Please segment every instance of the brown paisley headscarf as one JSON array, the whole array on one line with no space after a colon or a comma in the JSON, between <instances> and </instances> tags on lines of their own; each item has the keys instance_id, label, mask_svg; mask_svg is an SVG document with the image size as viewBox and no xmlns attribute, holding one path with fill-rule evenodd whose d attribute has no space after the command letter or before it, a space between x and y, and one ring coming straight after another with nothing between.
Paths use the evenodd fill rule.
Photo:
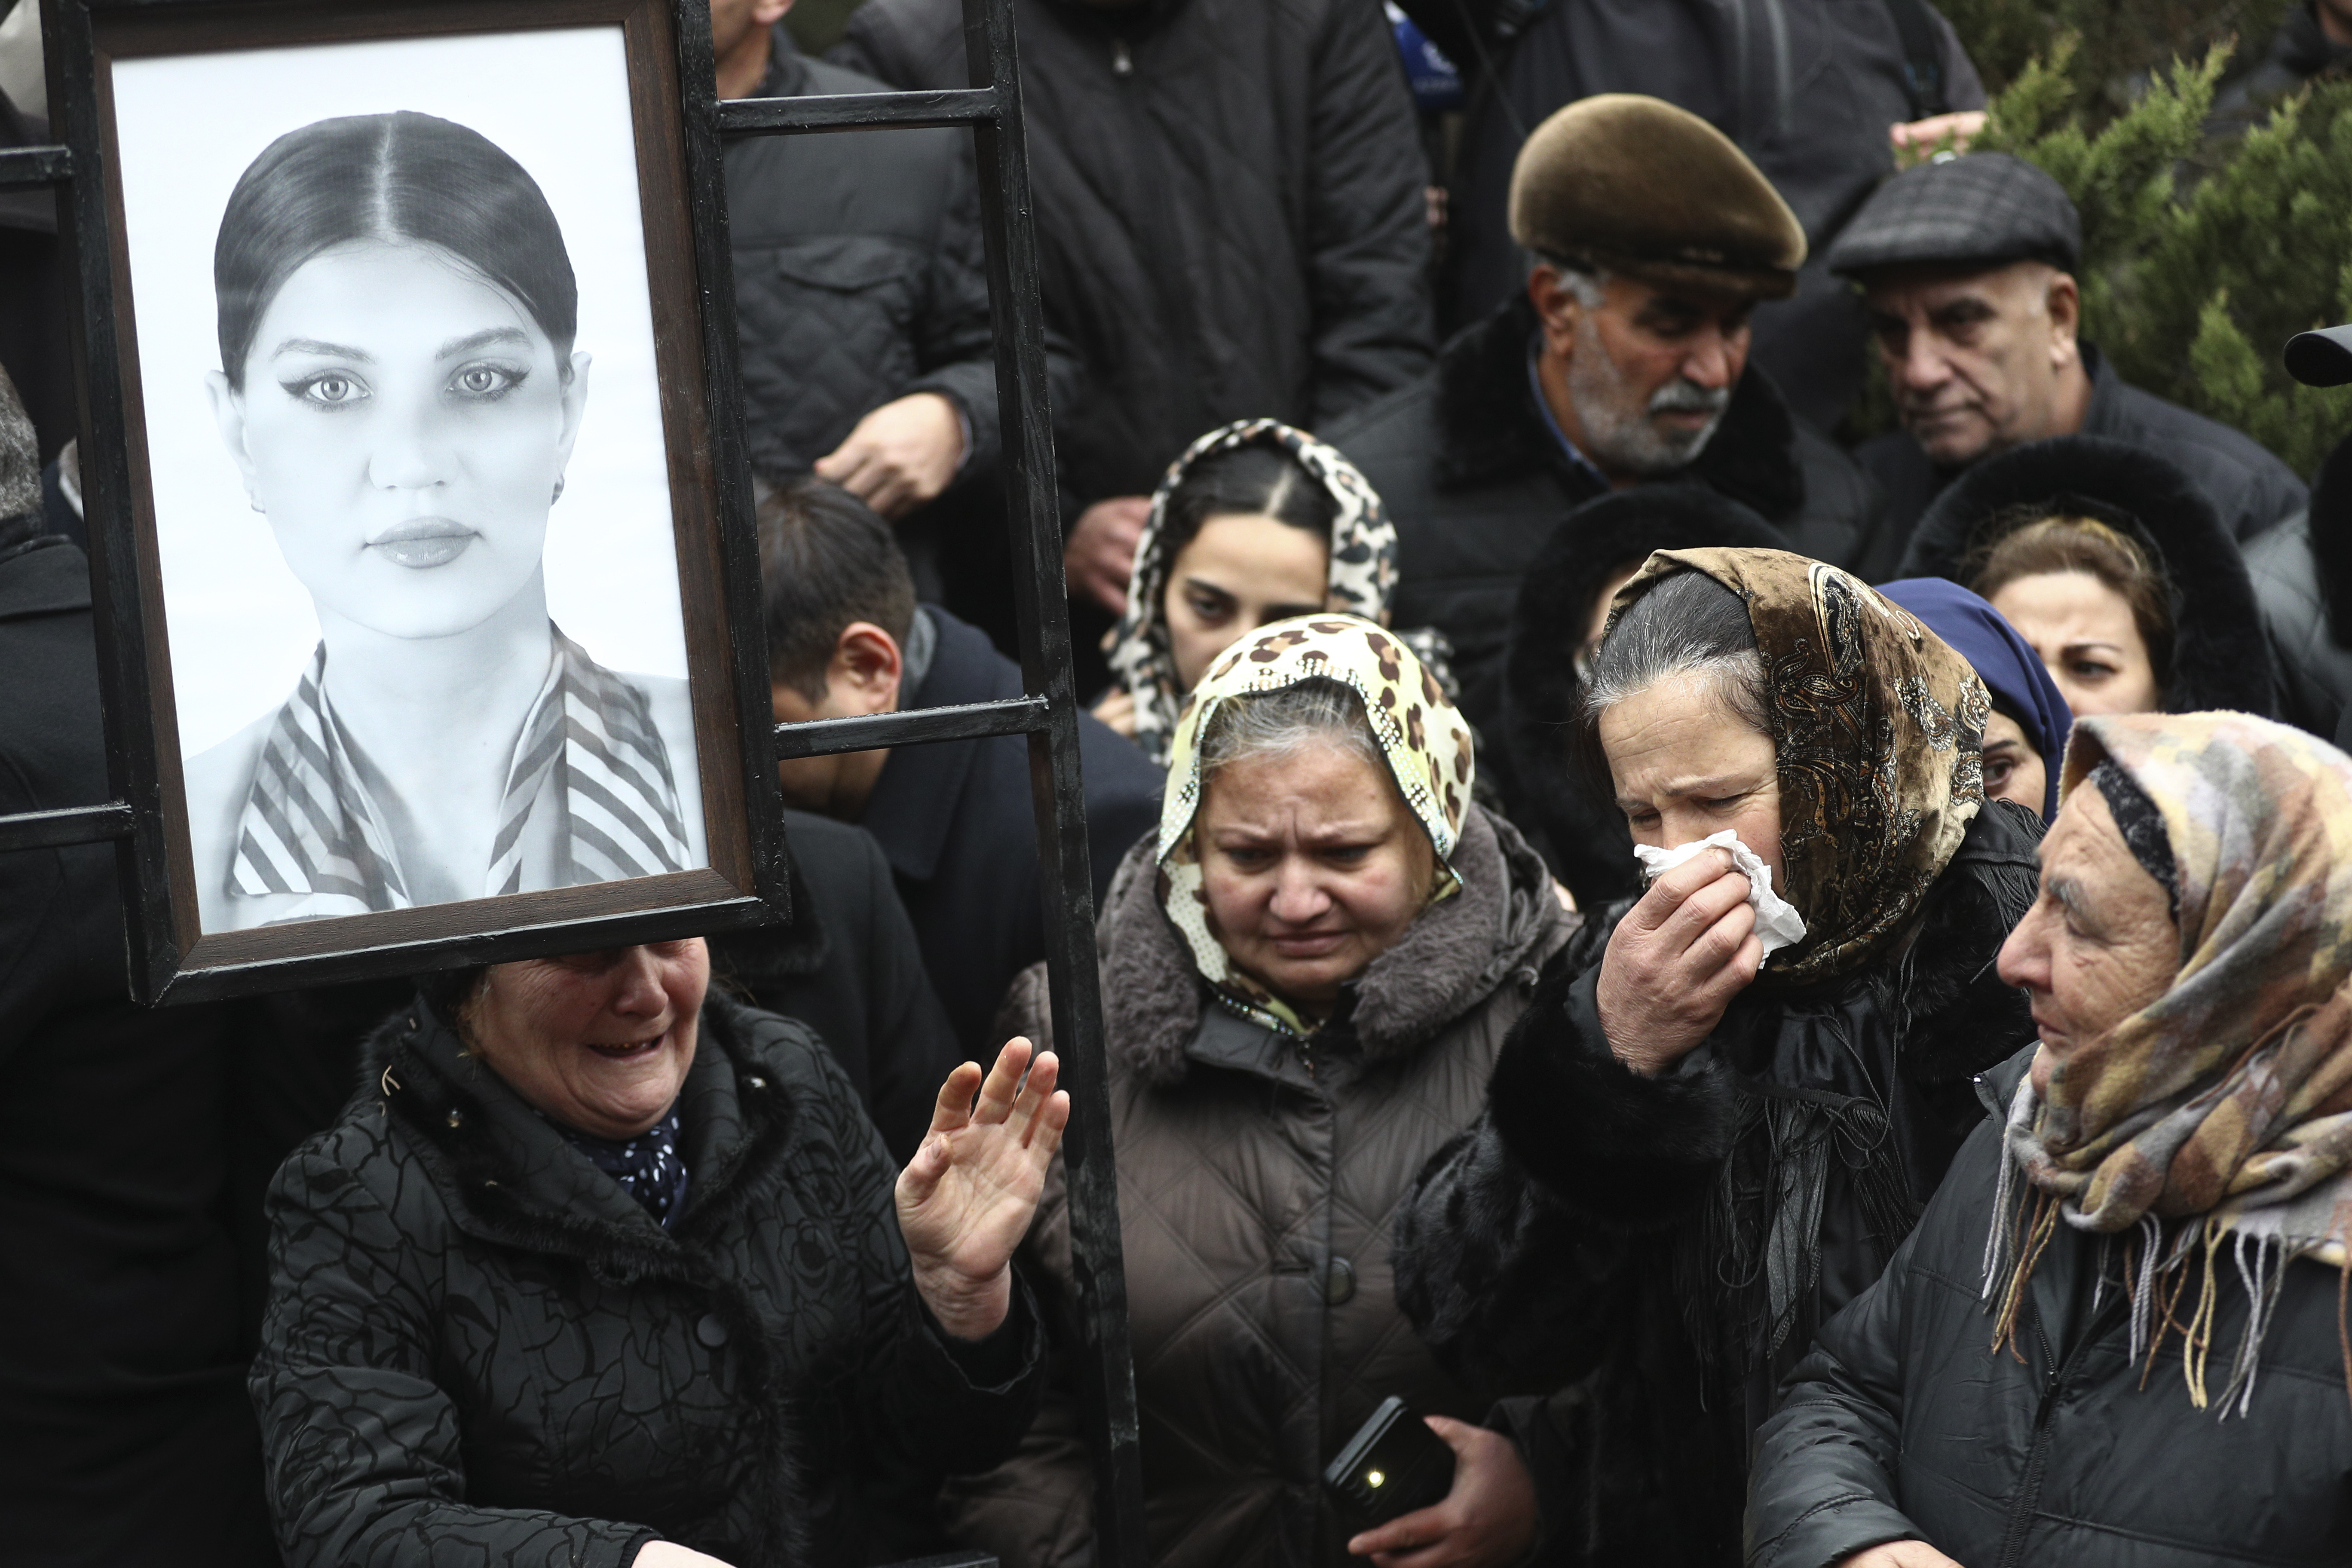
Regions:
<instances>
[{"instance_id":1,"label":"brown paisley headscarf","mask_svg":"<svg viewBox=\"0 0 2352 1568\"><path fill-rule=\"evenodd\" d=\"M1233 963L1210 926L1192 828L1202 796L1201 742L1217 711L1225 702L1259 696L1322 677L1347 686L1362 700L1374 738L1405 803L1431 840L1438 867L1432 903L1455 894L1462 885L1451 863L1471 801L1475 766L1471 731L1433 675L1398 637L1362 616L1320 613L1274 622L1243 637L1212 661L1179 724L1170 762L1157 847L1160 902L1192 954L1197 968L1226 1005L1272 1030L1304 1037L1313 1029L1286 1003Z\"/></svg>"},{"instance_id":2,"label":"brown paisley headscarf","mask_svg":"<svg viewBox=\"0 0 2352 1568\"><path fill-rule=\"evenodd\" d=\"M1807 921L1807 940L1771 956L1763 978L1780 986L1804 985L1850 973L1905 926L1952 858L1983 802L1981 742L1990 706L1986 689L1971 666L1914 616L1841 569L1786 552L1755 549L1697 549L1655 552L1614 599L1612 618L1660 578L1683 571L1700 571L1745 600L1764 665L1779 779L1783 892Z\"/></svg>"}]
</instances>

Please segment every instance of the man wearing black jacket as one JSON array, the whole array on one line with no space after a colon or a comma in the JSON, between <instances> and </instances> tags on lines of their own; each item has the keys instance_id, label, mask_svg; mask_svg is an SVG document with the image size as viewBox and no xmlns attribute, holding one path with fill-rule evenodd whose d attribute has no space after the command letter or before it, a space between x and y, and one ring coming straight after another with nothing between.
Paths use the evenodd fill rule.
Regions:
<instances>
[{"instance_id":1,"label":"man wearing black jacket","mask_svg":"<svg viewBox=\"0 0 2352 1568\"><path fill-rule=\"evenodd\" d=\"M794 760L780 765L785 801L804 810L858 824L878 842L893 870L931 979L965 1055L992 1051L994 1016L1014 975L1045 955L1026 740L1011 736ZM1024 690L1020 671L971 626L916 600L910 577L884 524L851 496L809 480L767 498L759 518L774 717L787 722L1017 698ZM1131 743L1083 712L1079 718L1093 892L1099 904L1121 855L1160 821L1161 774Z\"/></svg>"},{"instance_id":2,"label":"man wearing black jacket","mask_svg":"<svg viewBox=\"0 0 2352 1568\"><path fill-rule=\"evenodd\" d=\"M1118 611L1149 500L1166 467L1199 435L1237 418L1265 416L1313 428L1412 379L1431 355L1425 166L1410 99L1386 23L1375 0L1015 0L1045 313L1074 342L1087 383L1084 404L1062 410L1064 482L1069 492L1067 572L1075 599ZM967 87L961 0L866 0L835 58L905 89Z\"/></svg>"},{"instance_id":3,"label":"man wearing black jacket","mask_svg":"<svg viewBox=\"0 0 2352 1568\"><path fill-rule=\"evenodd\" d=\"M247 1398L231 1194L233 1095L226 1013L213 1005L150 1011L130 1002L113 847L95 845L0 854L0 1552L26 1568L159 1563L265 1568L278 1561L263 1501L258 1430ZM102 738L88 564L81 550L45 531L34 430L5 374L0 378L0 815L95 805L110 798Z\"/></svg>"}]
</instances>

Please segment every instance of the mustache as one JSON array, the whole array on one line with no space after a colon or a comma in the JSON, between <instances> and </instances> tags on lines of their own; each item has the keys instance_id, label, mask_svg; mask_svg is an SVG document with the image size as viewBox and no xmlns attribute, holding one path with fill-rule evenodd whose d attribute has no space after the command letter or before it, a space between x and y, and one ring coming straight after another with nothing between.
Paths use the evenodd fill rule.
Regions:
<instances>
[{"instance_id":1,"label":"mustache","mask_svg":"<svg viewBox=\"0 0 2352 1568\"><path fill-rule=\"evenodd\" d=\"M1731 390L1729 386L1708 388L1679 377L1662 388L1650 398L1647 407L1649 413L1681 412L1714 415L1722 413L1727 406Z\"/></svg>"}]
</instances>

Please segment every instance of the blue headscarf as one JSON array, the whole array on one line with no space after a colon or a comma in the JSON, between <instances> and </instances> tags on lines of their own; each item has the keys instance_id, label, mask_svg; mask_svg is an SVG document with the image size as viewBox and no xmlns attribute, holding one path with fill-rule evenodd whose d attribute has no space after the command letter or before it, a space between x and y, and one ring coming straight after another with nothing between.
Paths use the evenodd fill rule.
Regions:
<instances>
[{"instance_id":1,"label":"blue headscarf","mask_svg":"<svg viewBox=\"0 0 2352 1568\"><path fill-rule=\"evenodd\" d=\"M2018 720L2031 746L2042 756L2045 769L2044 822L2054 819L2064 747L2073 723L2071 711L2041 658L1989 602L1957 584L1937 577L1918 577L1881 584L1877 592L1906 609L1972 664L1992 695L1996 706Z\"/></svg>"}]
</instances>

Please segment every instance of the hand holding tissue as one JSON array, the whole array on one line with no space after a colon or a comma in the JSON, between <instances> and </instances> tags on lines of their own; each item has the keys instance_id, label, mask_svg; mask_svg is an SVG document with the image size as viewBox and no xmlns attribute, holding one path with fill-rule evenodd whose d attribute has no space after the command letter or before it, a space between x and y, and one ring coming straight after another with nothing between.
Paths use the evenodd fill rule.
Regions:
<instances>
[{"instance_id":1,"label":"hand holding tissue","mask_svg":"<svg viewBox=\"0 0 2352 1568\"><path fill-rule=\"evenodd\" d=\"M1780 948L1794 946L1804 939L1807 928L1800 913L1773 889L1769 868L1729 829L1668 849L1636 844L1633 850L1643 868L1645 883L1654 883L1658 878L1709 847L1722 847L1730 853L1735 869L1749 880L1748 901L1757 913L1755 931L1766 956Z\"/></svg>"}]
</instances>

